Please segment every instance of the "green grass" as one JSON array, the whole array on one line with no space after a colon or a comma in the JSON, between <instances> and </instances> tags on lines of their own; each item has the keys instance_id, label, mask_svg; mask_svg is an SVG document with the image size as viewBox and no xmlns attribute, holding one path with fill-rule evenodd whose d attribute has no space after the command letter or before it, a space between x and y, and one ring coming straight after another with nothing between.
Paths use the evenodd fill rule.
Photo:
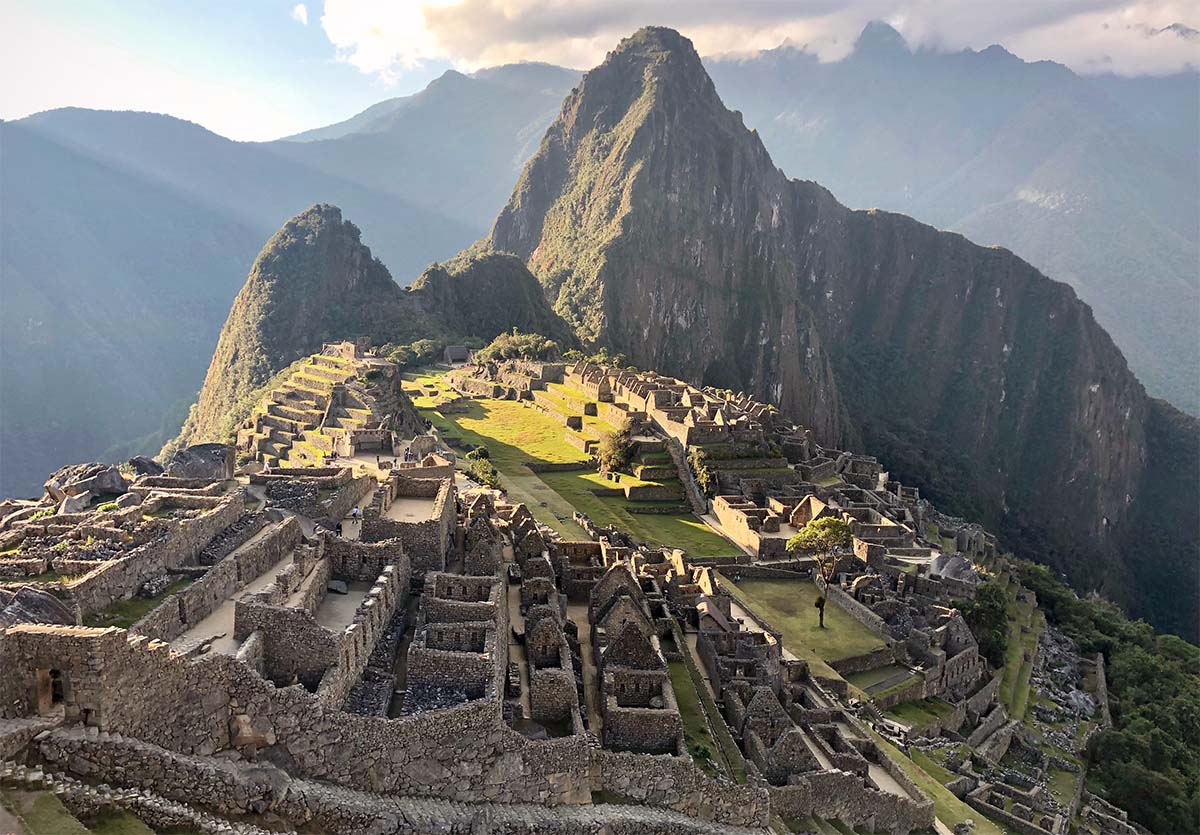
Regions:
<instances>
[{"instance_id":1,"label":"green grass","mask_svg":"<svg viewBox=\"0 0 1200 835\"><path fill-rule=\"evenodd\" d=\"M886 755L896 763L923 792L933 800L936 817L951 829L968 818L974 820L976 825L971 835L1004 835L1004 831L960 800L944 787L937 777L932 775L881 737L871 731L872 736L884 751Z\"/></svg>"},{"instance_id":2,"label":"green grass","mask_svg":"<svg viewBox=\"0 0 1200 835\"><path fill-rule=\"evenodd\" d=\"M868 653L884 647L883 640L852 617L831 600L825 607L825 628L819 628L817 608L813 605L819 594L814 584L803 580L746 579L736 585L756 610L761 612L772 624L783 632L785 645L791 650L795 646L808 647L829 663Z\"/></svg>"},{"instance_id":3,"label":"green grass","mask_svg":"<svg viewBox=\"0 0 1200 835\"><path fill-rule=\"evenodd\" d=\"M152 598L135 597L117 602L105 610L94 614L85 619L85 625L95 627L114 626L128 628L150 612L169 596L183 590L196 579L188 577L178 580L161 593Z\"/></svg>"},{"instance_id":4,"label":"green grass","mask_svg":"<svg viewBox=\"0 0 1200 835\"><path fill-rule=\"evenodd\" d=\"M708 774L714 775L722 771L716 763L721 755L717 743L712 736L695 686L684 662L680 660L668 662L670 678L682 721L686 746L694 761Z\"/></svg>"},{"instance_id":5,"label":"green grass","mask_svg":"<svg viewBox=\"0 0 1200 835\"><path fill-rule=\"evenodd\" d=\"M703 557L737 554L736 547L691 514L638 514L629 512L630 503L622 497L597 496L590 491L597 487L614 486L593 472L553 472L539 474L540 479L572 506L588 515L598 525L618 528L641 540L660 546L685 549L690 556ZM680 505L682 501L667 502L636 502L639 506ZM627 476L622 476L622 484L626 483Z\"/></svg>"},{"instance_id":6,"label":"green grass","mask_svg":"<svg viewBox=\"0 0 1200 835\"><path fill-rule=\"evenodd\" d=\"M28 835L88 835L88 831L65 807L56 795L48 792L29 792L13 790L0 792L0 800L7 809L22 820Z\"/></svg>"},{"instance_id":7,"label":"green grass","mask_svg":"<svg viewBox=\"0 0 1200 835\"><path fill-rule=\"evenodd\" d=\"M1074 798L1078 780L1080 775L1073 772L1062 770L1054 770L1050 772L1047 785L1049 792L1064 806L1069 805Z\"/></svg>"},{"instance_id":8,"label":"green grass","mask_svg":"<svg viewBox=\"0 0 1200 835\"><path fill-rule=\"evenodd\" d=\"M913 747L912 752L912 761L918 765L927 773L943 785L955 779L955 775L945 768L919 749Z\"/></svg>"},{"instance_id":9,"label":"green grass","mask_svg":"<svg viewBox=\"0 0 1200 835\"><path fill-rule=\"evenodd\" d=\"M593 488L618 488L592 470L534 473L525 465L575 463L590 467L589 457L563 440L567 429L548 415L514 401L482 400L470 399L463 412L446 415L435 412L424 412L443 434L460 437L464 443L487 446L492 462L500 472L501 485L513 501L525 503L537 519L568 538L583 539L586 534L570 519L575 510L588 514L597 525L615 527L653 545L682 548L694 556L716 556L736 553L736 547L690 514L629 514L624 496L600 497L592 493ZM630 476L622 476L622 484L645 484ZM639 502L644 506L654 506L654 502Z\"/></svg>"},{"instance_id":10,"label":"green grass","mask_svg":"<svg viewBox=\"0 0 1200 835\"><path fill-rule=\"evenodd\" d=\"M96 818L87 821L87 829L95 835L154 835L154 831L135 816L122 810L106 812Z\"/></svg>"},{"instance_id":11,"label":"green grass","mask_svg":"<svg viewBox=\"0 0 1200 835\"><path fill-rule=\"evenodd\" d=\"M954 711L952 706L939 700L930 699L928 700L917 700L902 702L888 709L885 714L915 728L920 728L939 720Z\"/></svg>"},{"instance_id":12,"label":"green grass","mask_svg":"<svg viewBox=\"0 0 1200 835\"><path fill-rule=\"evenodd\" d=\"M1009 637L1000 689L1000 696L1012 719L1023 719L1028 707L1032 669L1032 657L1036 650L1038 638L1045 627L1045 615L1032 604L1017 598L1013 588L1009 611ZM1030 661L1023 658L1027 652L1030 656Z\"/></svg>"}]
</instances>

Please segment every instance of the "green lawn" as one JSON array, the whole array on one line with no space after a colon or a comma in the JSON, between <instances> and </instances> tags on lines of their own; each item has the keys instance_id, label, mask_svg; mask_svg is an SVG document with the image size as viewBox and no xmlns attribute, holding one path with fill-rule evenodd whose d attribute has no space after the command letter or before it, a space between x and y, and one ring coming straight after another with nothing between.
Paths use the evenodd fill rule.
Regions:
<instances>
[{"instance_id":1,"label":"green lawn","mask_svg":"<svg viewBox=\"0 0 1200 835\"><path fill-rule=\"evenodd\" d=\"M684 662L680 660L668 662L671 682L683 724L686 746L694 761L704 770L712 776L721 771L716 762L720 756L717 743L712 737L694 684Z\"/></svg>"},{"instance_id":2,"label":"green lawn","mask_svg":"<svg viewBox=\"0 0 1200 835\"><path fill-rule=\"evenodd\" d=\"M620 496L603 497L594 495L591 490L618 486L605 480L592 470L589 457L563 440L567 429L548 415L517 401L481 400L466 400L464 412L445 415L435 411L423 412L443 434L459 437L466 443L486 446L501 477L501 483L512 501L525 503L537 519L568 538L581 539L586 535L570 518L575 509L588 514L598 525L615 527L654 545L682 548L695 556L716 556L736 553L736 547L690 514L634 514L627 511L628 502ZM575 471L534 473L525 465L575 463L587 468ZM621 483L644 483L626 475ZM654 506L654 502L639 502L643 506Z\"/></svg>"},{"instance_id":3,"label":"green lawn","mask_svg":"<svg viewBox=\"0 0 1200 835\"><path fill-rule=\"evenodd\" d=\"M1074 799L1079 774L1063 770L1054 770L1049 773L1048 790L1059 802L1065 806L1069 805Z\"/></svg>"},{"instance_id":4,"label":"green lawn","mask_svg":"<svg viewBox=\"0 0 1200 835\"><path fill-rule=\"evenodd\" d=\"M814 584L804 580L746 579L735 585L749 601L755 610L761 612L774 626L782 631L785 644L792 650L794 646L809 647L829 663L868 653L884 647L884 641L831 601L825 607L825 629L819 628L817 608L813 605L819 594Z\"/></svg>"},{"instance_id":5,"label":"green lawn","mask_svg":"<svg viewBox=\"0 0 1200 835\"><path fill-rule=\"evenodd\" d=\"M0 795L0 803L11 813L22 820L28 835L88 835L88 831L65 807L56 795L43 791L30 792L19 790L1 790Z\"/></svg>"},{"instance_id":6,"label":"green lawn","mask_svg":"<svg viewBox=\"0 0 1200 835\"><path fill-rule=\"evenodd\" d=\"M152 598L135 597L117 602L105 610L92 615L85 619L86 625L96 627L114 626L128 628L158 606L165 598L186 588L196 579L188 577L176 581L161 593Z\"/></svg>"},{"instance_id":7,"label":"green lawn","mask_svg":"<svg viewBox=\"0 0 1200 835\"><path fill-rule=\"evenodd\" d=\"M915 728L920 728L944 717L953 711L953 707L947 703L934 699L901 702L888 709L885 714Z\"/></svg>"},{"instance_id":8,"label":"green lawn","mask_svg":"<svg viewBox=\"0 0 1200 835\"><path fill-rule=\"evenodd\" d=\"M881 737L871 731L873 737L879 744L889 758L896 762L921 790L933 800L937 818L952 829L958 824L969 818L975 821L976 826L972 831L972 835L1004 835L1004 831L957 798L939 782L938 778L930 774Z\"/></svg>"},{"instance_id":9,"label":"green lawn","mask_svg":"<svg viewBox=\"0 0 1200 835\"><path fill-rule=\"evenodd\" d=\"M539 474L540 478L572 506L585 513L598 525L618 528L637 538L660 546L685 549L690 556L701 557L732 555L737 553L736 547L691 514L641 514L629 512L630 503L622 497L597 496L591 492L594 488L614 486L593 472L553 472ZM679 505L683 502L637 502L638 506Z\"/></svg>"}]
</instances>

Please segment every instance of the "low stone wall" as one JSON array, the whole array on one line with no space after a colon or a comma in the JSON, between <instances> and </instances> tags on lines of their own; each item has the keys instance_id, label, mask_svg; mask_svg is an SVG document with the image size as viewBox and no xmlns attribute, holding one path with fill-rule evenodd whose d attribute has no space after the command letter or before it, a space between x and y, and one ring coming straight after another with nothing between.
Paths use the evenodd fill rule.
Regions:
<instances>
[{"instance_id":1,"label":"low stone wall","mask_svg":"<svg viewBox=\"0 0 1200 835\"><path fill-rule=\"evenodd\" d=\"M770 811L770 803L767 790L762 788L718 783L707 776L689 758L666 755L647 755L620 753L597 749L591 755L592 788L631 801L675 810L687 815L727 825L766 827Z\"/></svg>"},{"instance_id":2,"label":"low stone wall","mask_svg":"<svg viewBox=\"0 0 1200 835\"><path fill-rule=\"evenodd\" d=\"M358 505L378 485L373 476L366 475L352 480L341 486L330 500L328 506L324 508L325 514L329 519L334 521L341 520L349 514L352 508Z\"/></svg>"},{"instance_id":3,"label":"low stone wall","mask_svg":"<svg viewBox=\"0 0 1200 835\"><path fill-rule=\"evenodd\" d=\"M49 762L83 777L95 776L102 780L111 779L111 775L121 775L123 784L150 788L156 793L174 800L202 806L225 815L235 816L268 810L291 779L270 764L246 767L212 758L182 755L133 739L107 733L90 734L82 729L53 730L37 743L38 752Z\"/></svg>"},{"instance_id":4,"label":"low stone wall","mask_svg":"<svg viewBox=\"0 0 1200 835\"><path fill-rule=\"evenodd\" d=\"M131 627L129 631L166 641L173 640L212 613L240 588L259 577L294 548L301 535L299 523L292 517L281 522L255 542L228 556L182 591L167 598L157 607Z\"/></svg>"},{"instance_id":5,"label":"low stone wall","mask_svg":"<svg viewBox=\"0 0 1200 835\"><path fill-rule=\"evenodd\" d=\"M933 803L929 800L920 801L865 786L862 778L851 773L835 770L798 775L793 784L769 788L772 812L786 818L802 818L810 815L829 820L839 820L853 827L876 832L907 833L915 829L932 828L934 821Z\"/></svg>"},{"instance_id":6,"label":"low stone wall","mask_svg":"<svg viewBox=\"0 0 1200 835\"><path fill-rule=\"evenodd\" d=\"M888 646L863 654L830 662L830 666L841 675L846 676L854 673L872 670L892 664L896 661L893 650Z\"/></svg>"},{"instance_id":7,"label":"low stone wall","mask_svg":"<svg viewBox=\"0 0 1200 835\"><path fill-rule=\"evenodd\" d=\"M835 585L830 584L827 589L829 599L838 605L852 617L883 639L886 635L886 626L883 620L868 608Z\"/></svg>"},{"instance_id":8,"label":"low stone wall","mask_svg":"<svg viewBox=\"0 0 1200 835\"><path fill-rule=\"evenodd\" d=\"M635 502L640 501L682 501L682 487L668 484L645 484L643 485L628 485L623 488L627 500Z\"/></svg>"},{"instance_id":9,"label":"low stone wall","mask_svg":"<svg viewBox=\"0 0 1200 835\"><path fill-rule=\"evenodd\" d=\"M998 704L969 736L967 742L972 748L976 748L986 739L994 733L1008 721L1008 714L1003 704Z\"/></svg>"},{"instance_id":10,"label":"low stone wall","mask_svg":"<svg viewBox=\"0 0 1200 835\"><path fill-rule=\"evenodd\" d=\"M217 533L233 524L244 513L243 497L239 491L226 497L199 518L176 521L164 519L164 535L133 549L126 556L105 563L95 570L65 585L65 589L83 617L105 610L115 602L132 597L147 580L158 577L179 566L193 563L200 552ZM203 498L210 506L212 500Z\"/></svg>"}]
</instances>

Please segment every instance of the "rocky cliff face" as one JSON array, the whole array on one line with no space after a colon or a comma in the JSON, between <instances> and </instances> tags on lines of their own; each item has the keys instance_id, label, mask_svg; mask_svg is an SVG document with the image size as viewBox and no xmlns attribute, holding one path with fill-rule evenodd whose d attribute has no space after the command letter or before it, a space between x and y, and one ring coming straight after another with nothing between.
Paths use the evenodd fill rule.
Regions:
<instances>
[{"instance_id":1,"label":"rocky cliff face","mask_svg":"<svg viewBox=\"0 0 1200 835\"><path fill-rule=\"evenodd\" d=\"M535 279L518 259L504 255L462 256L444 266L432 265L408 291L397 285L386 268L361 241L359 229L343 217L336 205L315 205L287 222L262 249L224 324L202 390L178 438L170 445L222 440L248 411L261 388L293 361L320 350L323 343L366 336L376 344L411 342L418 339L477 337L486 341L513 327L571 336L557 316L550 310Z\"/></svg>"},{"instance_id":2,"label":"rocky cliff face","mask_svg":"<svg viewBox=\"0 0 1200 835\"><path fill-rule=\"evenodd\" d=\"M1136 583L1156 556L1129 551L1141 487L1169 470L1147 446L1147 422L1166 405L1150 401L1115 345L1068 286L1050 281L1006 249L986 248L896 214L850 211L816 183L790 180L774 166L759 137L723 106L689 41L669 29L645 29L625 41L570 95L494 225L489 244L525 258L557 309L585 340L622 352L634 363L705 383L741 388L774 401L828 441L863 448L946 505L996 528L1010 545L1069 571L1077 581L1136 604L1142 592ZM1187 558L1170 557L1196 577L1196 530L1192 524ZM1167 422L1185 438L1197 425L1183 417ZM1175 599L1195 623L1195 602L1190 592Z\"/></svg>"}]
</instances>

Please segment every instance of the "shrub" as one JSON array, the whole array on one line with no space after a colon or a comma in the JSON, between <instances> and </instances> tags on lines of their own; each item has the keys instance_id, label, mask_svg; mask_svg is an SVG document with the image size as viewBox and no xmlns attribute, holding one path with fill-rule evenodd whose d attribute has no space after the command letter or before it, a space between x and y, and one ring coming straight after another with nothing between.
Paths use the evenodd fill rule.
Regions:
<instances>
[{"instance_id":1,"label":"shrub","mask_svg":"<svg viewBox=\"0 0 1200 835\"><path fill-rule=\"evenodd\" d=\"M493 488L500 488L499 474L496 468L487 458L471 457L471 453L467 453L464 457L464 470L468 476L478 483Z\"/></svg>"},{"instance_id":2,"label":"shrub","mask_svg":"<svg viewBox=\"0 0 1200 835\"><path fill-rule=\"evenodd\" d=\"M627 419L620 428L613 432L606 433L599 439L596 455L599 466L600 472L616 472L625 469L631 461L633 452L632 433L630 424Z\"/></svg>"},{"instance_id":3,"label":"shrub","mask_svg":"<svg viewBox=\"0 0 1200 835\"><path fill-rule=\"evenodd\" d=\"M487 346L476 353L475 360L479 362L488 362L509 359L519 359L552 361L560 358L559 344L539 334L520 333L515 327L512 332L500 334Z\"/></svg>"},{"instance_id":4,"label":"shrub","mask_svg":"<svg viewBox=\"0 0 1200 835\"><path fill-rule=\"evenodd\" d=\"M48 517L55 513L55 508L45 508L32 513L28 520L32 521Z\"/></svg>"},{"instance_id":5,"label":"shrub","mask_svg":"<svg viewBox=\"0 0 1200 835\"><path fill-rule=\"evenodd\" d=\"M97 511L104 512L112 511L118 509L118 506L116 502L107 502L102 504L97 507Z\"/></svg>"}]
</instances>

